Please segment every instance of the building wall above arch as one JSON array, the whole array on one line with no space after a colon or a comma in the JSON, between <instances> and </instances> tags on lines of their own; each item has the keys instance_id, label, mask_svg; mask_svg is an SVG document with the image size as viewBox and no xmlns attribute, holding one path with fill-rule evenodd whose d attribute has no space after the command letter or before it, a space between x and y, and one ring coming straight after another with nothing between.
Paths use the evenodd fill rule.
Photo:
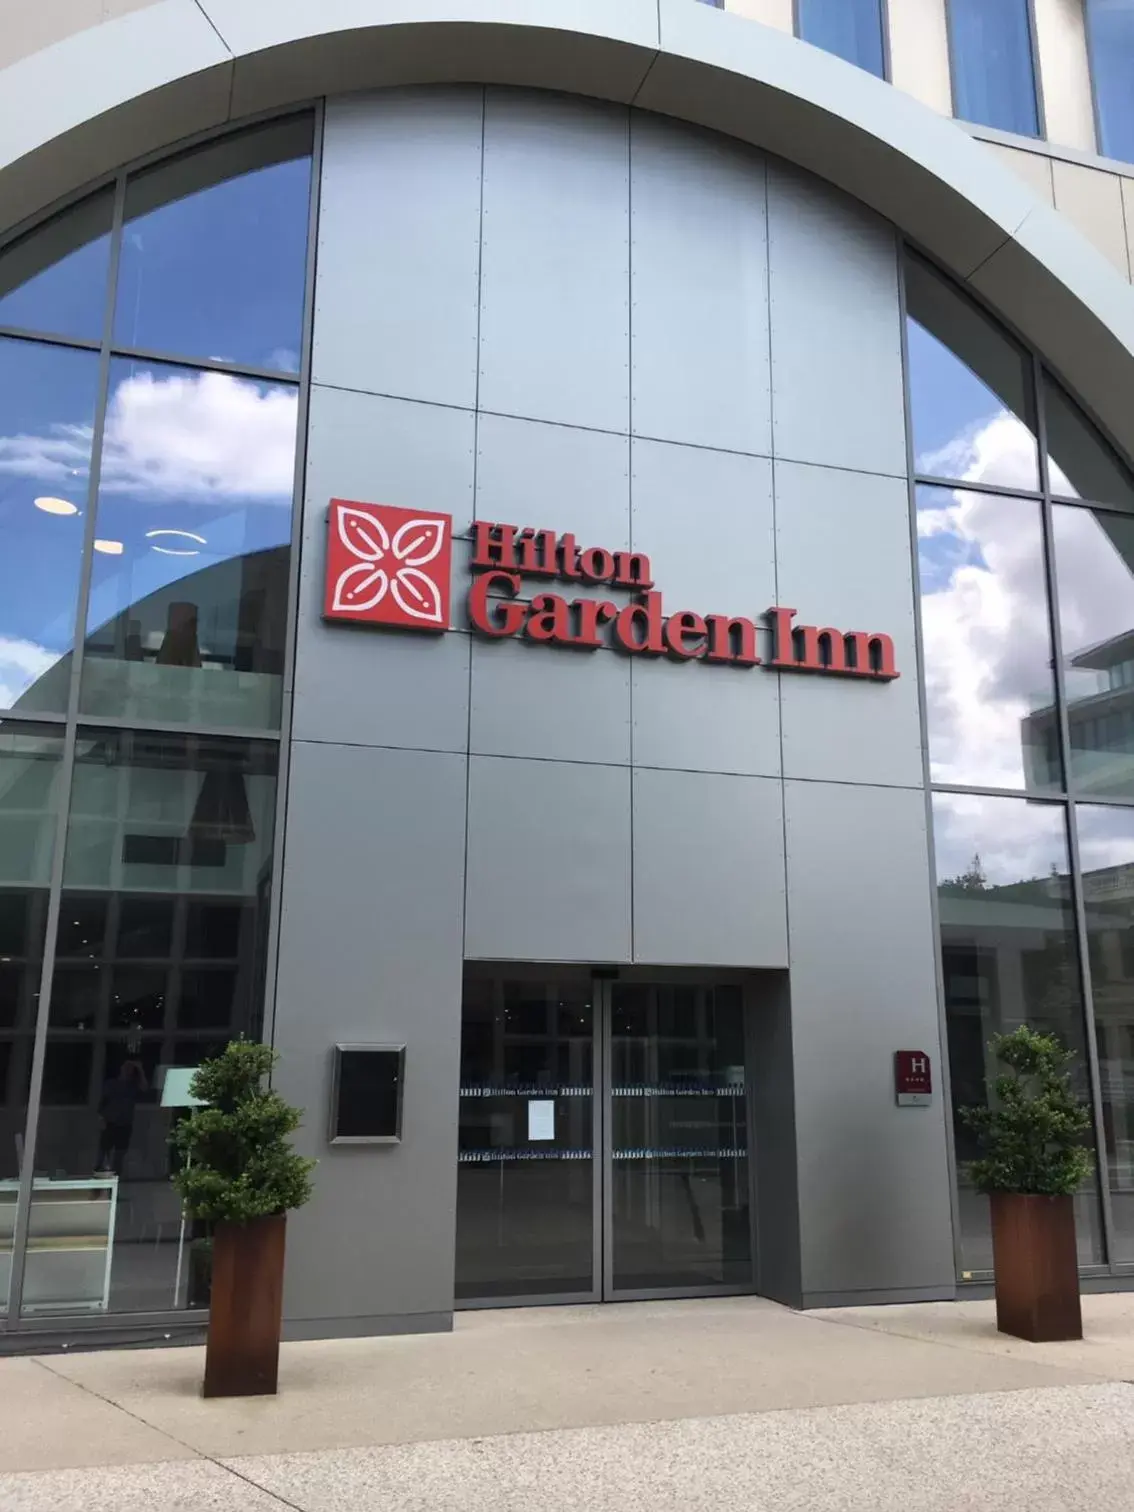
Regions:
<instances>
[{"instance_id":1,"label":"building wall above arch","mask_svg":"<svg viewBox=\"0 0 1134 1512\"><path fill-rule=\"evenodd\" d=\"M3 78L10 109L0 130L0 195L9 225L36 215L57 199L143 152L160 149L195 132L320 95L384 85L472 80L533 86L629 103L728 133L806 168L870 206L987 298L1040 349L1125 447L1134 453L1134 421L1122 396L1134 370L1134 300L1113 262L1095 249L981 144L902 92L779 31L684 0L627 0L616 9L597 0L383 0L330 0L316 8L299 0L162 0L86 30L11 64ZM1095 203L1097 185L1064 188L1063 200Z\"/></svg>"}]
</instances>

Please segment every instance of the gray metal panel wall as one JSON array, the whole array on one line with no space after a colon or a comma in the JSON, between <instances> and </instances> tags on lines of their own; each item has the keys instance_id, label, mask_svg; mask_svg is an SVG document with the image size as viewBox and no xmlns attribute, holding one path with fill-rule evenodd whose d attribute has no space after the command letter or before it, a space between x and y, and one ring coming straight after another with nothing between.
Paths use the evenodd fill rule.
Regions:
<instances>
[{"instance_id":1,"label":"gray metal panel wall","mask_svg":"<svg viewBox=\"0 0 1134 1512\"><path fill-rule=\"evenodd\" d=\"M405 1140L393 1149L323 1150L315 1205L292 1220L287 1302L292 1321L443 1316L452 1304L461 958L784 968L793 980L752 998L756 1070L761 1266L766 1284L785 1299L948 1288L952 1277L943 1111L897 1114L889 1081L893 1048L937 1049L906 503L895 241L884 225L807 177L761 162L746 150L602 103L492 89L424 89L336 102L328 112L296 679L294 756L287 814L276 1034L285 1089L309 1109L307 1148L320 1147L329 1049L337 1039L404 1038L409 1048ZM820 623L890 632L903 676L895 685L781 678L768 671L471 641L462 600L469 581L467 531L474 516L577 533L581 544L647 552L666 608L758 616L777 601ZM320 622L325 516L333 495L451 512L456 530L452 629L441 636L385 635ZM468 241L474 196L479 280L471 280ZM478 329L477 386L469 387L469 333Z\"/></svg>"},{"instance_id":2,"label":"gray metal panel wall","mask_svg":"<svg viewBox=\"0 0 1134 1512\"><path fill-rule=\"evenodd\" d=\"M319 1160L312 1203L291 1218L286 1270L285 1316L290 1320L446 1313L452 1307L453 1227L461 977L466 757L453 754L297 742L292 747L275 1042L282 1055L276 1082L285 1096L307 1111L296 1145ZM403 1144L396 1146L330 1147L326 1142L331 1047L337 1042L406 1044Z\"/></svg>"},{"instance_id":3,"label":"gray metal panel wall","mask_svg":"<svg viewBox=\"0 0 1134 1512\"><path fill-rule=\"evenodd\" d=\"M892 1055L897 1049L921 1049L932 1055L940 1082L937 1004L924 797L918 790L790 781L785 784L792 1023L803 1296L816 1302L890 1290L950 1296L955 1285L945 1120L940 1090L931 1107L899 1108L894 1101Z\"/></svg>"}]
</instances>

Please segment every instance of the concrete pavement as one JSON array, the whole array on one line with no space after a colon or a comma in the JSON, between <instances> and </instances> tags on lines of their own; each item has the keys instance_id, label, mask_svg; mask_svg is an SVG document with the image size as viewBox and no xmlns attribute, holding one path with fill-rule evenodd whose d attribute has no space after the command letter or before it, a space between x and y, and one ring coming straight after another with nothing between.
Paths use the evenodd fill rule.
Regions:
<instances>
[{"instance_id":1,"label":"concrete pavement","mask_svg":"<svg viewBox=\"0 0 1134 1512\"><path fill-rule=\"evenodd\" d=\"M664 1512L862 1509L1028 1508L1032 1512L1131 1507L1134 1454L1134 1296L1084 1298L1088 1338L1080 1344L1031 1346L996 1335L989 1302L794 1313L754 1298L463 1314L453 1334L285 1345L279 1398L207 1403L199 1397L203 1350L188 1348L0 1360L0 1507L5 1512L158 1512L212 1508L354 1512L577 1512L581 1509Z\"/></svg>"}]
</instances>

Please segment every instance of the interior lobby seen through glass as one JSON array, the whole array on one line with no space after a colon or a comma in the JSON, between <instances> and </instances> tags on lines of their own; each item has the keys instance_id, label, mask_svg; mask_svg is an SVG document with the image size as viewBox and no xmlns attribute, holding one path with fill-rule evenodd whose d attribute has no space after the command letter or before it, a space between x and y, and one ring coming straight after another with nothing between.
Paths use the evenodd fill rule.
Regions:
<instances>
[{"instance_id":1,"label":"interior lobby seen through glass","mask_svg":"<svg viewBox=\"0 0 1134 1512\"><path fill-rule=\"evenodd\" d=\"M66 713L88 505L89 474L99 375L98 353L18 339L0 338L0 579L0 707L27 713Z\"/></svg>"},{"instance_id":2,"label":"interior lobby seen through glass","mask_svg":"<svg viewBox=\"0 0 1134 1512\"><path fill-rule=\"evenodd\" d=\"M79 729L35 1156L35 1178L23 1302L25 1312L155 1311L207 1303L192 1256L205 1234L184 1223L170 1183L172 1126L186 1113L189 1071L235 1036L259 1038L262 1012L278 757L275 744L201 736Z\"/></svg>"},{"instance_id":3,"label":"interior lobby seen through glass","mask_svg":"<svg viewBox=\"0 0 1134 1512\"><path fill-rule=\"evenodd\" d=\"M278 727L286 636L298 395L294 385L270 384L215 371L178 368L116 358L111 367L81 694L83 713L171 722L270 729Z\"/></svg>"},{"instance_id":4,"label":"interior lobby seen through glass","mask_svg":"<svg viewBox=\"0 0 1134 1512\"><path fill-rule=\"evenodd\" d=\"M107 191L88 197L0 251L0 326L99 342L103 335L108 295L113 192Z\"/></svg>"},{"instance_id":5,"label":"interior lobby seen through glass","mask_svg":"<svg viewBox=\"0 0 1134 1512\"><path fill-rule=\"evenodd\" d=\"M909 397L913 435L915 472L920 476L945 478L1028 491L1039 490L1039 477L1032 358L950 282L917 257L909 254L905 261L908 320Z\"/></svg>"},{"instance_id":6,"label":"interior lobby seen through glass","mask_svg":"<svg viewBox=\"0 0 1134 1512\"><path fill-rule=\"evenodd\" d=\"M305 284L312 121L307 114L225 138L134 176L128 184L114 324L116 346L293 373L298 372Z\"/></svg>"},{"instance_id":7,"label":"interior lobby seen through glass","mask_svg":"<svg viewBox=\"0 0 1134 1512\"><path fill-rule=\"evenodd\" d=\"M457 1297L466 1300L570 1296L593 1299L671 1290L746 1290L753 1281L745 990L739 983L594 980L582 969L494 968L467 966L462 1021L457 1222Z\"/></svg>"},{"instance_id":8,"label":"interior lobby seen through glass","mask_svg":"<svg viewBox=\"0 0 1134 1512\"><path fill-rule=\"evenodd\" d=\"M0 726L0 1314L6 1310L9 1292L18 1183L24 1161L24 1143L51 877L62 792L63 735L59 729L7 722Z\"/></svg>"},{"instance_id":9,"label":"interior lobby seen through glass","mask_svg":"<svg viewBox=\"0 0 1134 1512\"><path fill-rule=\"evenodd\" d=\"M1005 788L1059 789L1063 787L1040 501L968 489L919 485L917 489L918 572L931 775L937 783Z\"/></svg>"},{"instance_id":10,"label":"interior lobby seen through glass","mask_svg":"<svg viewBox=\"0 0 1134 1512\"><path fill-rule=\"evenodd\" d=\"M988 1201L976 1191L965 1167L978 1153L975 1137L959 1114L965 1106L985 1105L995 1069L988 1046L993 1034L1009 1032L1022 1024L1057 1035L1076 1055L1073 1086L1082 1100L1090 1102L1084 1006L1072 898L1065 806L1012 798L936 793L933 802L938 899L963 1260L966 1270L988 1271L993 1265ZM1076 1198L1080 1264L1104 1262L1097 1185L1093 1180Z\"/></svg>"}]
</instances>

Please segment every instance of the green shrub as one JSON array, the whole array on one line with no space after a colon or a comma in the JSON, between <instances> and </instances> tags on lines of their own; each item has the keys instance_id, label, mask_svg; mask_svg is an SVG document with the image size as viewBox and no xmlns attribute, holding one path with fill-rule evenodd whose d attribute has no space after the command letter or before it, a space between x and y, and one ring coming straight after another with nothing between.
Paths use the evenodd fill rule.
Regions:
<instances>
[{"instance_id":1,"label":"green shrub","mask_svg":"<svg viewBox=\"0 0 1134 1512\"><path fill-rule=\"evenodd\" d=\"M190 1085L191 1094L207 1105L194 1110L174 1131L171 1140L186 1162L172 1179L188 1217L199 1220L241 1223L298 1208L311 1196L311 1173L316 1163L297 1155L286 1138L299 1127L302 1115L264 1084L279 1056L268 1046L239 1039L230 1043L219 1057L201 1063Z\"/></svg>"},{"instance_id":2,"label":"green shrub","mask_svg":"<svg viewBox=\"0 0 1134 1512\"><path fill-rule=\"evenodd\" d=\"M968 1164L968 1171L979 1191L1048 1195L1073 1194L1093 1169L1094 1157L1085 1142L1091 1131L1091 1113L1072 1091L1069 1064L1076 1058L1054 1036L1040 1033L1024 1025L1009 1034L994 1036L988 1048L1005 1069L994 1080L992 1106L962 1108L961 1117L978 1137L983 1155Z\"/></svg>"}]
</instances>

